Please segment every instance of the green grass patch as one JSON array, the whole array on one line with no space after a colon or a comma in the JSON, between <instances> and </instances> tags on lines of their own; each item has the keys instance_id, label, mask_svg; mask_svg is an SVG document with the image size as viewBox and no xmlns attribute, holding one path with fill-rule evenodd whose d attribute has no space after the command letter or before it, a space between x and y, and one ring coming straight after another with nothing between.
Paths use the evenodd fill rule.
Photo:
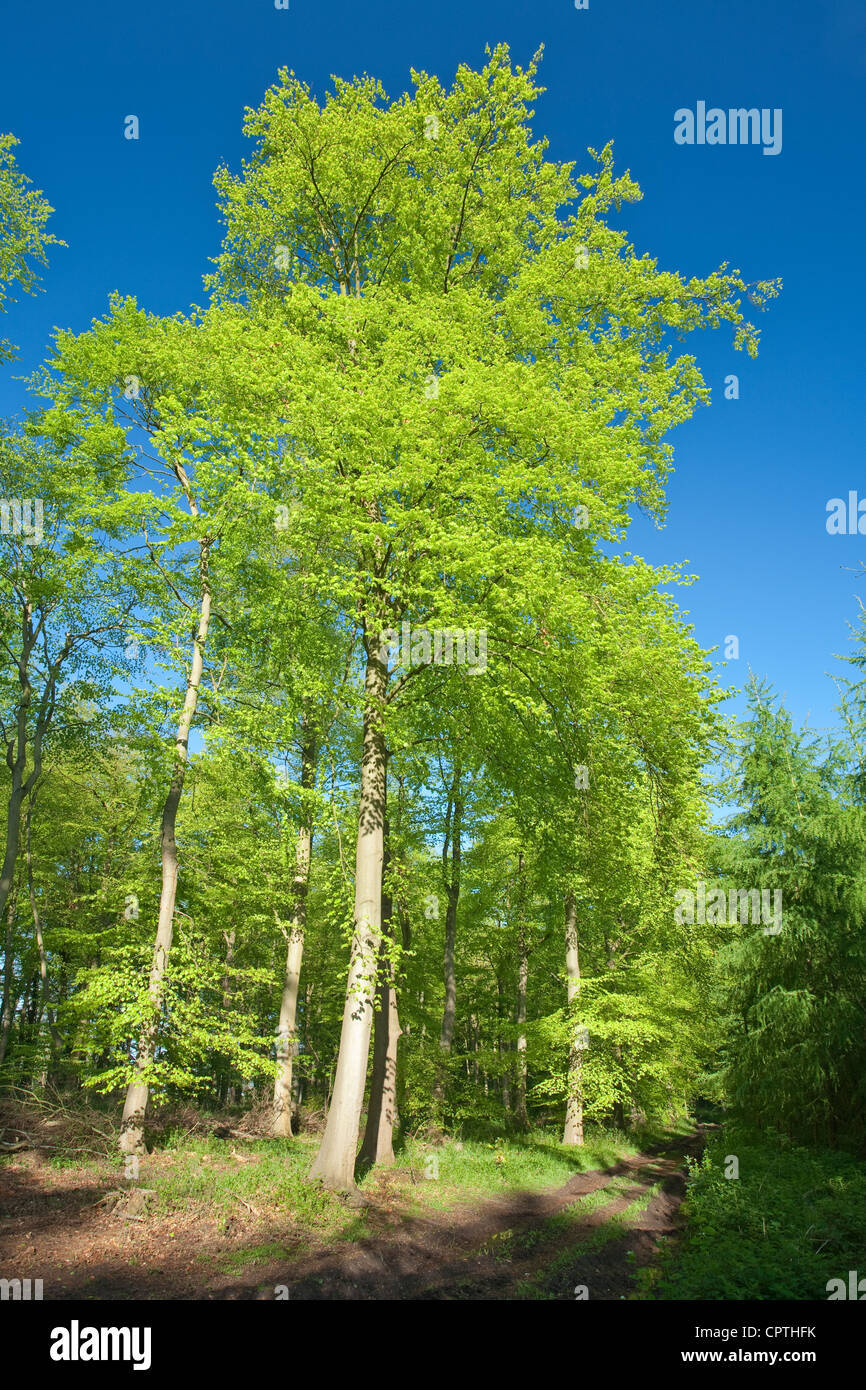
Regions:
<instances>
[{"instance_id":1,"label":"green grass patch","mask_svg":"<svg viewBox=\"0 0 866 1390\"><path fill-rule=\"evenodd\" d=\"M305 1180L316 1148L314 1139L300 1138L289 1140L271 1139L241 1143L235 1141L185 1136L140 1160L138 1185L154 1190L149 1202L149 1211L155 1215L167 1215L193 1207L224 1217L241 1214L243 1202L256 1210L277 1208L288 1220L321 1239L357 1238L358 1213L346 1207L337 1196ZM232 1151L240 1153L242 1162L232 1156Z\"/></svg>"},{"instance_id":2,"label":"green grass patch","mask_svg":"<svg viewBox=\"0 0 866 1390\"><path fill-rule=\"evenodd\" d=\"M215 1262L228 1271L237 1270L258 1264L289 1260L298 1256L299 1248L287 1246L283 1243L269 1242L260 1245L237 1250L222 1252L215 1258ZM206 1259L215 1257L199 1257Z\"/></svg>"},{"instance_id":3,"label":"green grass patch","mask_svg":"<svg viewBox=\"0 0 866 1390\"><path fill-rule=\"evenodd\" d=\"M575 1174L597 1169L605 1169L638 1152L634 1140L620 1133L600 1129L588 1133L583 1147L564 1146L551 1134L541 1132L489 1142L481 1140L449 1140L440 1146L409 1139L397 1157L396 1168L405 1172L412 1171L416 1178L415 1196L429 1207L444 1208L471 1196L497 1195L520 1190L530 1191L565 1185ZM364 1181L368 1183L375 1180L374 1170Z\"/></svg>"}]
</instances>

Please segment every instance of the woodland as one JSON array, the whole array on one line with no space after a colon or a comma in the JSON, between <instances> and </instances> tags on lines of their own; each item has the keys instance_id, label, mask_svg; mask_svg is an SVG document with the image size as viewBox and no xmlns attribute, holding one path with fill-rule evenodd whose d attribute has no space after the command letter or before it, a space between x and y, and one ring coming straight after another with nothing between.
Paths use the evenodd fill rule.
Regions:
<instances>
[{"instance_id":1,"label":"woodland","mask_svg":"<svg viewBox=\"0 0 866 1390\"><path fill-rule=\"evenodd\" d=\"M747 716L737 719L676 598L695 579L676 561L652 566L627 548L636 511L664 523L674 430L712 399L699 365L699 329L755 356L758 315L781 288L724 266L690 279L636 251L619 225L642 192L607 147L563 165L529 129L540 89L537 58L524 71L499 46L478 71L462 66L449 90L421 71L396 101L372 77L337 82L322 102L288 69L243 120L252 151L242 170L213 176L222 231L200 305L163 317L116 293L82 334L59 329L43 363L27 368L33 406L0 436L0 696L7 812L0 889L0 1171L62 1173L89 1162L94 1187L144 1226L205 1200L255 1222L260 1253L290 1193L293 1224L350 1240L390 1203L539 1188L667 1148L679 1167L676 1226L648 1246L626 1295L665 1298L818 1297L862 1245L866 975L866 645L856 631L831 735L800 731L766 679L749 677ZM0 302L34 290L55 246L48 195L30 185L10 134L0 137ZM583 1226L569 1237L559 1216L557 1258L569 1292L532 1269L512 1297L569 1297ZM773 925L736 907L764 893L781 906ZM701 892L705 910L684 915L682 895ZM292 1264L288 1236L271 1261ZM114 1265L103 1296L120 1296Z\"/></svg>"}]
</instances>

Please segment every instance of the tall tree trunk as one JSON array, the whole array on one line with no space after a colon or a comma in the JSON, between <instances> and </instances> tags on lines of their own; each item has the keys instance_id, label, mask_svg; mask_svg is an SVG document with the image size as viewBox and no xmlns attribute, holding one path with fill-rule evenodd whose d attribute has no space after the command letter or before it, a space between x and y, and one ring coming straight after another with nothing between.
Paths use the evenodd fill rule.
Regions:
<instances>
[{"instance_id":1,"label":"tall tree trunk","mask_svg":"<svg viewBox=\"0 0 866 1390\"><path fill-rule=\"evenodd\" d=\"M619 966L618 956L619 946L618 940L611 941L605 936L605 947L607 959L607 967L610 972L616 972ZM617 1099L612 1105L612 1122L615 1128L625 1131L625 1111L622 1099ZM623 1052L621 1044L617 1042L612 1045L612 1053L617 1065L617 1085L621 1085L623 1069ZM620 928L624 925L620 918Z\"/></svg>"},{"instance_id":2,"label":"tall tree trunk","mask_svg":"<svg viewBox=\"0 0 866 1390\"><path fill-rule=\"evenodd\" d=\"M5 760L11 775L10 793L7 805L6 835L2 868L0 872L0 917L2 917L13 883L19 846L21 810L25 795L29 792L35 781L33 774L26 776L28 722L33 694L29 667L30 659L36 642L31 604L25 602L22 617L22 653L17 663L20 692L13 737L6 739ZM9 992L4 990L4 1004Z\"/></svg>"},{"instance_id":3,"label":"tall tree trunk","mask_svg":"<svg viewBox=\"0 0 866 1390\"><path fill-rule=\"evenodd\" d=\"M517 998L517 1070L515 1115L518 1125L524 1129L529 1129L529 1124L526 1106L527 1073L526 1056L527 1040L525 1030L527 1009L528 955L525 904L525 895L523 891L523 856L521 852L519 859L520 891L519 951L518 989Z\"/></svg>"},{"instance_id":4,"label":"tall tree trunk","mask_svg":"<svg viewBox=\"0 0 866 1390\"><path fill-rule=\"evenodd\" d=\"M299 828L296 849L292 921L287 943L287 952L277 1038L277 1054L278 1072L274 1084L272 1133L278 1137L292 1138L293 1064L297 1042L296 1033L298 992L306 926L306 909L312 849L312 813L308 810L309 802L305 802L304 822ZM316 754L315 739L310 725L305 721L302 739L301 784L303 790L309 792L315 781Z\"/></svg>"},{"instance_id":5,"label":"tall tree trunk","mask_svg":"<svg viewBox=\"0 0 866 1390\"><path fill-rule=\"evenodd\" d=\"M221 1004L223 1021L228 1021L232 998L231 971L233 963L236 937L236 930L234 926L228 931L224 931L223 936L226 946L225 962L221 986ZM217 1089L220 1106L229 1105L231 1096L233 1068L231 1058L223 1056L219 1060L218 1067L219 1083Z\"/></svg>"},{"instance_id":6,"label":"tall tree trunk","mask_svg":"<svg viewBox=\"0 0 866 1390\"><path fill-rule=\"evenodd\" d=\"M15 894L7 895L6 928L4 950L4 978L2 1000L0 1007L0 1065L4 1061L8 1045L16 999L13 989L13 931L15 916L16 901Z\"/></svg>"},{"instance_id":7,"label":"tall tree trunk","mask_svg":"<svg viewBox=\"0 0 866 1390\"><path fill-rule=\"evenodd\" d=\"M189 735L196 712L211 611L211 599L208 565L210 541L202 540L200 553L201 605L184 702L175 740L173 774L163 810L161 829L161 853L162 875L157 933L149 979L148 998L150 1016L139 1039L134 1076L128 1087L122 1118L120 1145L122 1153L141 1152L144 1146L143 1123L149 1095L149 1072L155 1055L166 973L173 935L173 921L177 888L178 864L176 840L176 820L187 768Z\"/></svg>"},{"instance_id":8,"label":"tall tree trunk","mask_svg":"<svg viewBox=\"0 0 866 1390\"><path fill-rule=\"evenodd\" d=\"M442 852L443 881L447 897L443 961L444 1001L440 1040L441 1058L444 1064L438 1068L434 1086L434 1097L438 1110L444 1104L447 1061L452 1049L455 1025L457 993L455 959L457 919L461 884L462 830L463 804L460 785L461 769L459 761L455 761L452 786L449 794L446 818L446 829ZM451 860L449 873L449 846Z\"/></svg>"},{"instance_id":9,"label":"tall tree trunk","mask_svg":"<svg viewBox=\"0 0 866 1390\"><path fill-rule=\"evenodd\" d=\"M5 850L2 867L0 871L0 916L1 918L12 889L20 842L20 830L21 810L25 794L25 784L23 760L20 767L17 758L12 770L12 787L7 806L6 835Z\"/></svg>"},{"instance_id":10,"label":"tall tree trunk","mask_svg":"<svg viewBox=\"0 0 866 1390\"><path fill-rule=\"evenodd\" d=\"M568 1071L566 1117L562 1144L582 1146L584 1142L583 1109L583 1037L578 1032L576 1017L576 1003L579 998L581 981L579 959L579 947L577 923L577 906L573 895L568 893L565 906L565 935L569 1032L571 1039Z\"/></svg>"},{"instance_id":11,"label":"tall tree trunk","mask_svg":"<svg viewBox=\"0 0 866 1390\"><path fill-rule=\"evenodd\" d=\"M384 892L382 903L382 939L380 949L378 1004L374 1025L374 1052L367 1121L359 1158L375 1165L390 1165L394 1163L393 1134L397 1116L397 1052L401 1032L398 1015L393 962L388 949L393 930L393 905L390 893ZM388 864L387 823L386 817L385 872Z\"/></svg>"},{"instance_id":12,"label":"tall tree trunk","mask_svg":"<svg viewBox=\"0 0 866 1390\"><path fill-rule=\"evenodd\" d=\"M32 858L32 817L36 798L35 793L31 792L26 813L25 832L25 858L29 899L39 959L39 971L41 990L41 1000L47 1014L50 1043L50 1060L43 1068L41 1083L43 1087L47 1084L48 1076L56 1054L61 1044L61 1039L56 1026L55 1015L49 999L47 971L47 959L44 942L41 920L35 893Z\"/></svg>"},{"instance_id":13,"label":"tall tree trunk","mask_svg":"<svg viewBox=\"0 0 866 1390\"><path fill-rule=\"evenodd\" d=\"M367 1069L381 931L385 796L387 759L384 732L384 705L388 682L387 657L380 649L378 635L365 630L366 662L363 746L356 863L354 927L339 1050L332 1098L322 1142L309 1176L336 1190L354 1191L354 1172Z\"/></svg>"},{"instance_id":14,"label":"tall tree trunk","mask_svg":"<svg viewBox=\"0 0 866 1390\"><path fill-rule=\"evenodd\" d=\"M314 991L314 985L308 980L305 989L305 993L303 1017L303 1047L307 1059L305 1070L305 1083L303 1087L303 1094L317 1094L318 1086L319 1060L313 1044L313 1033L314 1025L312 1013L312 1007ZM299 1106L302 1098L299 1094Z\"/></svg>"},{"instance_id":15,"label":"tall tree trunk","mask_svg":"<svg viewBox=\"0 0 866 1390\"><path fill-rule=\"evenodd\" d=\"M469 1032L471 1050L473 1054L471 1063L472 1079L477 1086L479 1082L479 1067L477 1059L477 1054L479 1050L480 1040L480 1029L478 1019L476 1015L470 1015L469 1023L470 1033Z\"/></svg>"},{"instance_id":16,"label":"tall tree trunk","mask_svg":"<svg viewBox=\"0 0 866 1390\"><path fill-rule=\"evenodd\" d=\"M511 1091L510 1062L506 1062L506 1056L509 1051L507 1040L503 1038L501 1029L502 1021L505 1016L503 996L504 988L502 977L497 970L497 1018L498 1022L496 1048L499 1057L500 1077L500 1086L502 1102L506 1115L511 1109Z\"/></svg>"},{"instance_id":17,"label":"tall tree trunk","mask_svg":"<svg viewBox=\"0 0 866 1390\"><path fill-rule=\"evenodd\" d=\"M291 1138L293 1134L292 1122L294 1057L297 1044L296 1031L298 988L304 945L304 924L296 910L288 940L277 1037L277 1056L278 1072L274 1082L272 1132L275 1137ZM301 830L298 837L298 854L300 854L301 840L306 838Z\"/></svg>"},{"instance_id":18,"label":"tall tree trunk","mask_svg":"<svg viewBox=\"0 0 866 1390\"><path fill-rule=\"evenodd\" d=\"M44 737L54 715L57 682L63 666L78 639L73 633L67 633L63 646L44 674L42 690L36 706L32 738L32 766L27 773L28 726L33 704L33 689L30 677L30 660L37 643L43 635L48 610L34 612L34 604L24 596L21 602L21 654L16 663L20 692L12 737L4 738L6 763L11 775L11 788L7 807L6 836L0 880L0 917L2 917L13 883L20 839L21 810L24 800L38 783L41 776Z\"/></svg>"}]
</instances>

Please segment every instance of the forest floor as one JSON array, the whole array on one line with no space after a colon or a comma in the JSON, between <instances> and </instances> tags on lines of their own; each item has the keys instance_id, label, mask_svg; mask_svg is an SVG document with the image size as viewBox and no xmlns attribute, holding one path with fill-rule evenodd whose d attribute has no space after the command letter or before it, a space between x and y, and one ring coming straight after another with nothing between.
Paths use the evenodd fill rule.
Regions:
<instances>
[{"instance_id":1,"label":"forest floor","mask_svg":"<svg viewBox=\"0 0 866 1390\"><path fill-rule=\"evenodd\" d=\"M652 1287L661 1247L679 1231L686 1156L699 1153L705 1138L700 1128L635 1150L622 1135L588 1137L586 1150L567 1150L547 1137L409 1147L392 1169L373 1170L361 1184L363 1205L355 1207L302 1181L316 1143L313 1135L290 1141L208 1137L155 1151L142 1160L138 1183L119 1181L116 1162L98 1154L83 1156L38 1134L0 1161L0 1277L42 1278L45 1299L540 1300L643 1298Z\"/></svg>"}]
</instances>

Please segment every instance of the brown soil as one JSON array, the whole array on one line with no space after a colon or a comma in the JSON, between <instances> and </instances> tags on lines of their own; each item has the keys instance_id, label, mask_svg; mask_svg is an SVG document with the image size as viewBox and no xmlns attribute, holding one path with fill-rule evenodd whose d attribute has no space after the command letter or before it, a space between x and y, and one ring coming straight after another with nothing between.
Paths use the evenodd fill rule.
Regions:
<instances>
[{"instance_id":1,"label":"brown soil","mask_svg":"<svg viewBox=\"0 0 866 1390\"><path fill-rule=\"evenodd\" d=\"M702 1146L699 1132L690 1139L624 1160L608 1169L581 1173L558 1189L511 1194L424 1216L408 1212L399 1173L383 1172L367 1208L366 1235L309 1251L298 1228L281 1215L236 1207L237 1214L221 1220L194 1210L171 1216L142 1216L124 1202L113 1208L105 1201L105 1182L86 1170L52 1169L32 1150L0 1172L0 1270L32 1270L43 1279L45 1300L203 1299L378 1300L505 1300L525 1297L571 1300L583 1284L592 1300L626 1299L635 1291L635 1269L655 1261L659 1238L676 1235L684 1190L683 1157ZM580 1200L616 1179L633 1178L601 1205L580 1213ZM644 1210L615 1224L624 1209L659 1182L661 1187ZM608 1241L602 1228L613 1220Z\"/></svg>"}]
</instances>

